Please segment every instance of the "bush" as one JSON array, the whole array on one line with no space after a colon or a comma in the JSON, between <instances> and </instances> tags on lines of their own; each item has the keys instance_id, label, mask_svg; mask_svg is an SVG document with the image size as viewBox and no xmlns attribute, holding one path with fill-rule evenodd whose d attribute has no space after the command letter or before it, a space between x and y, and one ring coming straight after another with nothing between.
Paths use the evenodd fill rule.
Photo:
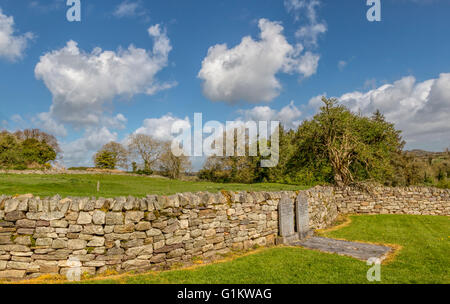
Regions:
<instances>
[{"instance_id":1,"label":"bush","mask_svg":"<svg viewBox=\"0 0 450 304\"><path fill-rule=\"evenodd\" d=\"M23 170L29 168L45 168L45 165L57 158L57 150L47 143L47 141L51 136L38 130L33 130L33 132L25 132L17 132L13 134L6 131L0 132L0 168L22 168L17 170ZM56 140L52 143L57 146Z\"/></svg>"},{"instance_id":2,"label":"bush","mask_svg":"<svg viewBox=\"0 0 450 304\"><path fill-rule=\"evenodd\" d=\"M114 170L116 167L116 153L104 150L99 152L94 156L94 160L96 168L103 169L109 169Z\"/></svg>"},{"instance_id":3,"label":"bush","mask_svg":"<svg viewBox=\"0 0 450 304\"><path fill-rule=\"evenodd\" d=\"M17 165L11 168L14 170L23 171L28 169L28 167L27 166L23 164L18 164L20 165Z\"/></svg>"},{"instance_id":4,"label":"bush","mask_svg":"<svg viewBox=\"0 0 450 304\"><path fill-rule=\"evenodd\" d=\"M137 170L135 173L139 175L146 175L148 176L153 174L153 171L149 169L140 169L142 170Z\"/></svg>"},{"instance_id":5,"label":"bush","mask_svg":"<svg viewBox=\"0 0 450 304\"><path fill-rule=\"evenodd\" d=\"M446 180L442 180L437 183L437 187L439 188L446 189L450 189L450 179L444 179Z\"/></svg>"}]
</instances>

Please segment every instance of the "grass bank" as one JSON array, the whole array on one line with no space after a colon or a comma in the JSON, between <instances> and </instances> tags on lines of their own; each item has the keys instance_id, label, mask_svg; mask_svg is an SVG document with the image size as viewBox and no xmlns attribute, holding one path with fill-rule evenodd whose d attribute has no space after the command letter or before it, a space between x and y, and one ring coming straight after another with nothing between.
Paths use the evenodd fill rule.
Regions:
<instances>
[{"instance_id":1,"label":"grass bank","mask_svg":"<svg viewBox=\"0 0 450 304\"><path fill-rule=\"evenodd\" d=\"M205 191L216 193L222 190L239 191L267 191L300 190L309 188L302 186L265 183L257 184L224 184L208 182L197 182L174 180L159 178L119 175L40 175L28 175L0 174L0 194L6 194L11 195L32 193L32 194L43 197L58 194L64 197L71 196L90 196L103 197L107 198L121 196L128 196L143 197L149 194L169 195L184 192L194 192ZM97 193L97 182L100 181L100 191Z\"/></svg>"},{"instance_id":2,"label":"grass bank","mask_svg":"<svg viewBox=\"0 0 450 304\"><path fill-rule=\"evenodd\" d=\"M134 275L127 274L117 277L82 281L86 284L191 284L195 283L204 284L260 284L273 283L277 284L290 283L333 283L369 283L365 277L370 266L363 262L352 258L300 248L284 247L261 249L254 254L239 257L230 261L197 267L193 269L185 269ZM325 232L326 236L350 240L401 245L402 249L388 264L381 266L381 282L373 283L416 283L420 284L429 283L450 283L450 243L449 235L450 223L449 217L429 216L397 215L374 215L372 216L351 216L351 224L334 231Z\"/></svg>"}]
</instances>

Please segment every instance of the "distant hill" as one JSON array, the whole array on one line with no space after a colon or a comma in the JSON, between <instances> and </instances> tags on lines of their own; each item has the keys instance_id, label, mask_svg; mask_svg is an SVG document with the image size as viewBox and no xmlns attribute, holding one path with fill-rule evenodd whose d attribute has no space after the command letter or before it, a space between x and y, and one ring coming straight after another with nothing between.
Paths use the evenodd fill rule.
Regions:
<instances>
[{"instance_id":1,"label":"distant hill","mask_svg":"<svg viewBox=\"0 0 450 304\"><path fill-rule=\"evenodd\" d=\"M437 160L446 160L450 159L450 152L446 151L447 152L433 152L417 149L413 149L415 150L405 151L405 152L408 156L412 156L413 157L417 160L430 161L430 158L432 161Z\"/></svg>"}]
</instances>

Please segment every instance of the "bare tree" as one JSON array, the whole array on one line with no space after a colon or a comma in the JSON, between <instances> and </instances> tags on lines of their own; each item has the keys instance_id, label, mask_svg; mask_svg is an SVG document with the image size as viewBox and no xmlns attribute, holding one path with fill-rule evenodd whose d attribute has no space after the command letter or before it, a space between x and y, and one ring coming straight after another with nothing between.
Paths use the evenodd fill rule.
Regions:
<instances>
[{"instance_id":1,"label":"bare tree","mask_svg":"<svg viewBox=\"0 0 450 304\"><path fill-rule=\"evenodd\" d=\"M190 169L191 169L191 163L189 157L183 155L179 156L175 156L172 152L171 147L171 142L164 142L163 145L163 152L159 160L160 169L164 174L170 178L175 179L180 178L182 173L184 173Z\"/></svg>"},{"instance_id":2,"label":"bare tree","mask_svg":"<svg viewBox=\"0 0 450 304\"><path fill-rule=\"evenodd\" d=\"M142 134L132 134L129 139L129 143L128 147L131 154L136 156L142 160L143 164L145 170L152 170L161 156L163 152L162 146L162 142L157 140L152 137L148 135Z\"/></svg>"}]
</instances>

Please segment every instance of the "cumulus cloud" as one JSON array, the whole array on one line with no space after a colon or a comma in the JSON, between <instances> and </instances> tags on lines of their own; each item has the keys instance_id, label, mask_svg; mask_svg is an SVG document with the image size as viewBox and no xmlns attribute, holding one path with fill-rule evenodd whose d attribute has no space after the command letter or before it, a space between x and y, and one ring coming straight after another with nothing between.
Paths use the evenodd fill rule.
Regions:
<instances>
[{"instance_id":1,"label":"cumulus cloud","mask_svg":"<svg viewBox=\"0 0 450 304\"><path fill-rule=\"evenodd\" d=\"M317 70L320 58L320 55L312 53L308 51L300 58L298 66L298 71L306 77L306 78L311 76L315 74Z\"/></svg>"},{"instance_id":2,"label":"cumulus cloud","mask_svg":"<svg viewBox=\"0 0 450 304\"><path fill-rule=\"evenodd\" d=\"M57 122L51 117L50 113L49 113L43 112L45 113L40 113L35 116L37 117L32 118L33 123L39 127L40 128L48 132L49 132L55 136L60 136L64 137L67 136L67 131L63 124Z\"/></svg>"},{"instance_id":3,"label":"cumulus cloud","mask_svg":"<svg viewBox=\"0 0 450 304\"><path fill-rule=\"evenodd\" d=\"M403 78L391 84L387 84L367 92L353 92L342 95L339 100L354 111L360 111L362 114L369 115L378 109L386 116L387 120L395 123L397 128L403 131L404 138L406 139L409 148L420 148L436 150L441 150L449 146L450 142L450 73L443 73L436 79L432 79L421 82L417 82L415 78L411 76Z\"/></svg>"},{"instance_id":4,"label":"cumulus cloud","mask_svg":"<svg viewBox=\"0 0 450 304\"><path fill-rule=\"evenodd\" d=\"M65 142L61 144L61 148L63 152L63 162L64 166L68 167L75 166L92 166L92 157L103 145L108 143L112 141L116 141L118 136L116 132L112 132L105 127L101 127L99 128L91 128L87 129L83 137L71 142Z\"/></svg>"},{"instance_id":5,"label":"cumulus cloud","mask_svg":"<svg viewBox=\"0 0 450 304\"><path fill-rule=\"evenodd\" d=\"M314 111L315 112L317 112L322 105L323 107L322 97L326 97L328 95L325 93L318 95L310 99L308 103L308 107Z\"/></svg>"},{"instance_id":6,"label":"cumulus cloud","mask_svg":"<svg viewBox=\"0 0 450 304\"><path fill-rule=\"evenodd\" d=\"M178 118L174 116L170 113L169 113L159 118L149 118L144 120L142 126L135 131L136 134L144 134L149 135L159 140L169 140L173 139L173 134L171 133L172 127L175 123L178 128L187 129L191 127L190 121L188 117L183 118L185 119Z\"/></svg>"},{"instance_id":7,"label":"cumulus cloud","mask_svg":"<svg viewBox=\"0 0 450 304\"><path fill-rule=\"evenodd\" d=\"M16 34L14 19L12 16L8 16L3 13L0 7L0 59L3 58L9 61L15 61L23 57L25 49L27 48L29 41L33 38L33 34L29 32L22 35Z\"/></svg>"},{"instance_id":8,"label":"cumulus cloud","mask_svg":"<svg viewBox=\"0 0 450 304\"><path fill-rule=\"evenodd\" d=\"M285 127L292 129L297 127L301 122L302 113L295 105L292 100L288 105L284 107L279 111L275 110L268 106L258 106L248 110L240 110L237 112L243 116L239 120L250 121L279 121Z\"/></svg>"},{"instance_id":9,"label":"cumulus cloud","mask_svg":"<svg viewBox=\"0 0 450 304\"><path fill-rule=\"evenodd\" d=\"M313 75L316 71L319 58L310 52L303 54L303 45L293 46L289 44L282 32L283 28L280 23L270 21L266 19L260 19L258 25L261 31L259 40L255 40L249 36L244 37L239 45L229 49L226 44L219 44L210 48L206 57L203 61L198 77L203 80L203 93L209 100L235 103L240 101L255 102L269 102L278 96L282 87L276 76L279 73L297 73L306 77Z\"/></svg>"},{"instance_id":10,"label":"cumulus cloud","mask_svg":"<svg viewBox=\"0 0 450 304\"><path fill-rule=\"evenodd\" d=\"M144 94L151 95L161 90L171 88L175 83L160 83L155 76L168 64L168 56L172 48L169 40L165 32L158 24L149 28L148 32L154 41L153 51L137 48L131 44L127 49L120 49L116 51L104 51L98 47L89 53L80 49L75 41L69 41L66 46L61 49L50 52L42 56L35 68L35 77L43 81L52 94L53 100L49 113L40 115L36 118L43 121L52 119L58 124L69 124L75 128L80 128L97 126L120 127L127 120L121 115L111 117L104 114L106 105L118 97L130 98L137 94Z\"/></svg>"}]
</instances>

